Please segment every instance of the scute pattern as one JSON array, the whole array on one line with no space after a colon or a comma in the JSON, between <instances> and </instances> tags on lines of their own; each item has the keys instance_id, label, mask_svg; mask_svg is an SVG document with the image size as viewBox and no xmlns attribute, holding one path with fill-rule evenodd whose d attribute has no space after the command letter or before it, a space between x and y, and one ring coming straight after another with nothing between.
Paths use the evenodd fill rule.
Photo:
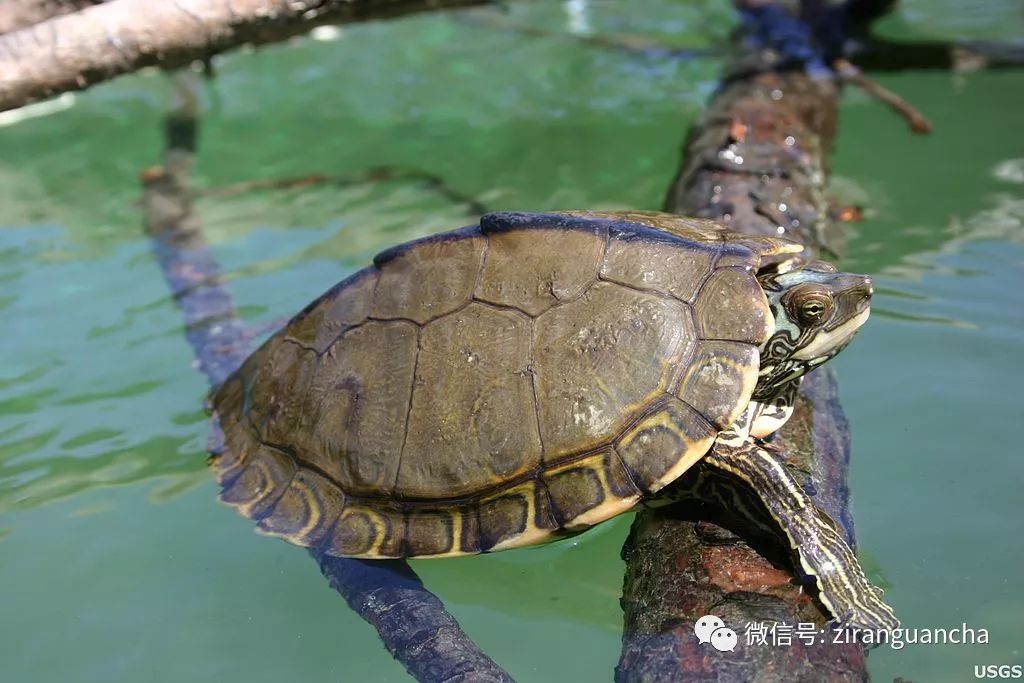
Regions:
<instances>
[{"instance_id":1,"label":"scute pattern","mask_svg":"<svg viewBox=\"0 0 1024 683\"><path fill-rule=\"evenodd\" d=\"M406 550L408 556L434 556L457 552L460 539L459 530L456 526L456 519L461 522L462 516L456 517L448 511L417 511L409 514L407 525L407 545Z\"/></svg>"},{"instance_id":2,"label":"scute pattern","mask_svg":"<svg viewBox=\"0 0 1024 683\"><path fill-rule=\"evenodd\" d=\"M485 239L477 234L468 233L455 240L429 239L406 248L379 255L376 260L381 270L379 281L375 290L371 316L378 318L408 318L422 325L467 304L475 289L484 253Z\"/></svg>"},{"instance_id":3,"label":"scute pattern","mask_svg":"<svg viewBox=\"0 0 1024 683\"><path fill-rule=\"evenodd\" d=\"M396 427L405 424L413 383L420 331L414 324L404 321L383 322L371 320L346 332L320 359L319 369L306 400L303 420L295 438L305 446L299 451L305 460L340 483L346 492L358 495L373 495L393 491L405 430ZM303 435L311 436L307 443Z\"/></svg>"},{"instance_id":4,"label":"scute pattern","mask_svg":"<svg viewBox=\"0 0 1024 683\"><path fill-rule=\"evenodd\" d=\"M261 348L212 397L225 434L226 452L215 459L223 499L257 521L264 532L338 556L389 557L467 554L539 542L582 529L631 508L644 494L658 490L703 456L717 434L746 405L757 376L757 345L769 329L767 303L753 275L761 256L792 252L790 243L772 238L742 241L711 222L667 215L578 213L574 214L491 214L480 225L384 251L371 266L325 293Z\"/></svg>"},{"instance_id":5,"label":"scute pattern","mask_svg":"<svg viewBox=\"0 0 1024 683\"><path fill-rule=\"evenodd\" d=\"M226 503L237 506L244 515L258 521L269 511L286 489L297 470L297 464L294 459L272 447L260 446L252 453L243 468L230 478L221 480L222 487L221 498Z\"/></svg>"},{"instance_id":6,"label":"scute pattern","mask_svg":"<svg viewBox=\"0 0 1024 683\"><path fill-rule=\"evenodd\" d=\"M757 376L749 370L757 366L759 359L758 349L753 345L735 341L701 340L688 367L675 395L684 400L720 430L724 430L738 418L754 390Z\"/></svg>"},{"instance_id":7,"label":"scute pattern","mask_svg":"<svg viewBox=\"0 0 1024 683\"><path fill-rule=\"evenodd\" d=\"M695 307L700 335L704 338L740 341L756 345L760 345L770 337L774 327L769 311L766 296L749 269L728 267L716 270L701 290L700 298Z\"/></svg>"},{"instance_id":8,"label":"scute pattern","mask_svg":"<svg viewBox=\"0 0 1024 683\"><path fill-rule=\"evenodd\" d=\"M538 480L533 479L482 500L475 506L478 518L481 549L495 550L540 542L546 539L559 527L552 514L547 490Z\"/></svg>"},{"instance_id":9,"label":"scute pattern","mask_svg":"<svg viewBox=\"0 0 1024 683\"><path fill-rule=\"evenodd\" d=\"M481 503L478 511L480 540L482 548L493 549L502 543L527 532L530 524L532 507L529 492L523 491L507 492L502 495Z\"/></svg>"},{"instance_id":10,"label":"scute pattern","mask_svg":"<svg viewBox=\"0 0 1024 683\"><path fill-rule=\"evenodd\" d=\"M534 317L556 304L576 298L596 279L599 265L605 250L607 231L596 227L593 231L578 230L556 231L522 230L494 231L488 235L488 246L483 270L475 296L479 300L517 308ZM535 257L525 261L520 255L528 250L534 253Z\"/></svg>"},{"instance_id":11,"label":"scute pattern","mask_svg":"<svg viewBox=\"0 0 1024 683\"><path fill-rule=\"evenodd\" d=\"M720 249L698 244L689 249L667 247L663 244L644 240L625 240L617 239L611 241L601 271L602 279L627 285L636 289L667 293L685 302L692 302L704 281L711 273Z\"/></svg>"},{"instance_id":12,"label":"scute pattern","mask_svg":"<svg viewBox=\"0 0 1024 683\"><path fill-rule=\"evenodd\" d=\"M596 448L607 443L644 405L667 390L676 367L686 361L695 341L690 309L681 302L599 281L579 299L546 312L537 319L534 367L537 377L537 394L545 462L550 464L574 452Z\"/></svg>"},{"instance_id":13,"label":"scute pattern","mask_svg":"<svg viewBox=\"0 0 1024 683\"><path fill-rule=\"evenodd\" d=\"M586 211L568 211L566 215L581 219L598 220L610 220L619 225L625 224L625 232L635 232L635 226L642 225L687 241L690 245L707 244L721 244L729 234L721 225L711 220L657 212L643 211L606 212Z\"/></svg>"},{"instance_id":14,"label":"scute pattern","mask_svg":"<svg viewBox=\"0 0 1024 683\"><path fill-rule=\"evenodd\" d=\"M257 524L264 533L291 539L303 546L317 545L333 526L344 508L345 498L339 487L326 478L307 469L300 468L268 514Z\"/></svg>"},{"instance_id":15,"label":"scute pattern","mask_svg":"<svg viewBox=\"0 0 1024 683\"><path fill-rule=\"evenodd\" d=\"M718 432L702 415L682 401L668 396L663 404L625 433L615 444L616 451L629 471L632 481L646 492L654 493L676 479L709 450Z\"/></svg>"},{"instance_id":16,"label":"scute pattern","mask_svg":"<svg viewBox=\"0 0 1024 683\"><path fill-rule=\"evenodd\" d=\"M251 390L249 419L263 441L272 444L285 444L289 442L295 426L301 416L302 401L313 377L316 364L316 354L295 344L287 342L278 336L270 340L264 364L260 366Z\"/></svg>"},{"instance_id":17,"label":"scute pattern","mask_svg":"<svg viewBox=\"0 0 1024 683\"><path fill-rule=\"evenodd\" d=\"M590 456L550 470L541 476L550 496L552 514L559 526L572 531L586 528L602 520L631 508L640 500L641 492L634 484L614 450L609 447Z\"/></svg>"},{"instance_id":18,"label":"scute pattern","mask_svg":"<svg viewBox=\"0 0 1024 683\"><path fill-rule=\"evenodd\" d=\"M390 534L387 517L367 508L353 506L345 509L334 528L333 532L327 543L326 550L327 554L338 556L363 557L380 557L385 555L381 552L381 546Z\"/></svg>"},{"instance_id":19,"label":"scute pattern","mask_svg":"<svg viewBox=\"0 0 1024 683\"><path fill-rule=\"evenodd\" d=\"M287 328L286 339L311 349L320 355L349 328L364 321L370 314L374 294L380 273L375 269L369 268L360 271L327 292L293 319Z\"/></svg>"},{"instance_id":20,"label":"scute pattern","mask_svg":"<svg viewBox=\"0 0 1024 683\"><path fill-rule=\"evenodd\" d=\"M533 388L530 374L532 322L522 314L474 303L464 309L428 324L422 333L406 439L397 479L396 495L407 498L454 498L471 494L500 481L510 480L541 465L541 445L534 418Z\"/></svg>"}]
</instances>

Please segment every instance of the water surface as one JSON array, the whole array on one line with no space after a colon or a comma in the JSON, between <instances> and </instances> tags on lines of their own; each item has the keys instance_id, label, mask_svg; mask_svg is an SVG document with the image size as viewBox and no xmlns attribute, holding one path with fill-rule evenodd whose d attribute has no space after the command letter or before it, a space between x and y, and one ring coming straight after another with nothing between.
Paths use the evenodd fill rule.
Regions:
<instances>
[{"instance_id":1,"label":"water surface","mask_svg":"<svg viewBox=\"0 0 1024 683\"><path fill-rule=\"evenodd\" d=\"M217 503L205 459L204 379L194 371L179 319L140 229L138 171L158 162L168 83L148 72L79 94L69 110L0 128L0 307L6 323L0 354L0 676L10 681L151 681L406 680L369 628L334 595L304 552L252 533L250 523ZM393 242L471 222L477 203L490 209L657 208L674 171L683 134L714 87L721 64L716 58L682 60L589 46L560 37L533 37L441 16L346 28L333 42L306 40L222 59L217 80L206 87L196 183L207 189L256 178L331 174L345 177L382 165L427 172L442 184L402 179L205 197L198 208L244 318L257 329L291 313ZM935 135L913 138L891 114L859 92L847 93L834 165L837 197L866 205L868 220L854 227L842 265L877 276L876 314L853 346L836 361L854 440L852 482L861 556L908 627L987 627L992 642L985 646L912 646L871 652L876 680L958 681L973 678L973 663L1020 664L1024 619L1022 460L1021 342L1024 337L1024 144L1018 130L1024 103L1024 71L967 74L911 72L878 77L933 117ZM419 563L415 567L482 647L521 681L610 680L620 648L621 546L630 522L628 515L564 543L476 558ZM513 6L511 18L553 30L642 35L677 46L703 48L722 44L732 24L729 3L640 2ZM895 37L1014 39L1024 34L1017 2L913 1L881 27Z\"/></svg>"}]
</instances>

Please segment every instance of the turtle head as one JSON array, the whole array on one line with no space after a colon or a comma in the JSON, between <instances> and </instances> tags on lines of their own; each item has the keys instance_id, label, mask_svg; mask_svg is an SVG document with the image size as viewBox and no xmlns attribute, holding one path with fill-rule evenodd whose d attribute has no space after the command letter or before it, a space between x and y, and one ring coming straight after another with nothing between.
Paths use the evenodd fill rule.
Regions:
<instances>
[{"instance_id":1,"label":"turtle head","mask_svg":"<svg viewBox=\"0 0 1024 683\"><path fill-rule=\"evenodd\" d=\"M866 276L839 272L829 263L815 261L781 272L777 270L760 276L759 281L766 295L775 323L774 333L760 348L760 371L754 398L763 398L774 395L785 384L800 377L813 368L824 363L841 351L852 339L859 327L868 319L873 288L871 279Z\"/></svg>"}]
</instances>

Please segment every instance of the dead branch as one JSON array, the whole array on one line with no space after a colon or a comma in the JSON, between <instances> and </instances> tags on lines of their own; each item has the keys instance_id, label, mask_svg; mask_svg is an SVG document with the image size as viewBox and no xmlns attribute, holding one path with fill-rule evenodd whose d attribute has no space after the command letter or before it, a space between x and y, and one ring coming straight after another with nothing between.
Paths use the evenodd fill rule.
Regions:
<instances>
[{"instance_id":1,"label":"dead branch","mask_svg":"<svg viewBox=\"0 0 1024 683\"><path fill-rule=\"evenodd\" d=\"M153 2L149 0L113 0L0 36L0 112L67 91L81 89L151 65L174 68L244 45L276 42L307 31L320 24L357 22L443 8L480 4L485 0L175 0L171 2Z\"/></svg>"},{"instance_id":2,"label":"dead branch","mask_svg":"<svg viewBox=\"0 0 1024 683\"><path fill-rule=\"evenodd\" d=\"M835 60L835 66L839 76L848 82L860 88L883 103L900 116L907 122L912 132L919 134L928 134L932 132L933 128L931 123L919 110L897 94L864 75L862 71L845 59Z\"/></svg>"},{"instance_id":3,"label":"dead branch","mask_svg":"<svg viewBox=\"0 0 1024 683\"><path fill-rule=\"evenodd\" d=\"M105 0L7 0L0 4L0 34L11 32L36 24L57 16L74 12L94 4L98 4Z\"/></svg>"}]
</instances>

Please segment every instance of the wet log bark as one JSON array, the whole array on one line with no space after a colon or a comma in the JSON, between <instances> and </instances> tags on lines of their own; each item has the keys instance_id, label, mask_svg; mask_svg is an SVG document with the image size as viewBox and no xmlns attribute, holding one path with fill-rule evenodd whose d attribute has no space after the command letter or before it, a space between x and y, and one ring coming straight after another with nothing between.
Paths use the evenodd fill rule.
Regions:
<instances>
[{"instance_id":1,"label":"wet log bark","mask_svg":"<svg viewBox=\"0 0 1024 683\"><path fill-rule=\"evenodd\" d=\"M195 209L188 181L198 134L192 86L179 88L180 101L167 118L164 166L145 171L142 175L145 228L152 241L153 251L175 300L182 312L187 338L194 351L197 365L213 387L220 384L249 356L248 338L222 280L220 266L204 237L200 219ZM368 562L323 556L314 550L312 554L332 588L346 600L350 607L375 628L388 651L420 682L461 681L508 682L513 680L477 646L404 561ZM220 430L214 420L210 442L211 454L225 448Z\"/></svg>"},{"instance_id":2,"label":"wet log bark","mask_svg":"<svg viewBox=\"0 0 1024 683\"><path fill-rule=\"evenodd\" d=\"M627 567L622 601L625 624L622 654L616 673L617 681L717 680L728 681L859 681L867 679L864 648L858 644L809 643L794 636L790 645L748 644L743 634L747 624L777 622L790 625L812 622L822 628L830 616L795 576L788 550L777 540L761 537L750 522L718 508L699 494L690 505L641 511L636 518L624 551ZM767 55L747 49L729 66L724 83L687 137L681 166L665 200L665 210L725 220L733 229L754 234L785 235L804 244L808 257L818 253L833 257L841 248L839 231L830 223L824 194L828 154L836 134L839 87L833 78L812 78L801 69L778 73L758 69ZM849 456L849 433L832 372L826 367L809 374L804 383L794 416L771 442L820 507L842 524L852 545L854 527L849 512L846 473ZM693 623L709 612L722 618L740 637L735 652L720 653L698 642ZM695 482L714 475L697 469Z\"/></svg>"},{"instance_id":3,"label":"wet log bark","mask_svg":"<svg viewBox=\"0 0 1024 683\"><path fill-rule=\"evenodd\" d=\"M261 44L279 41L326 23L348 23L389 17L442 8L480 4L485 0L176 0L172 2L153 2L149 0L113 0L0 36L0 112L67 91L79 90L147 66L158 65L169 70L250 43Z\"/></svg>"}]
</instances>

